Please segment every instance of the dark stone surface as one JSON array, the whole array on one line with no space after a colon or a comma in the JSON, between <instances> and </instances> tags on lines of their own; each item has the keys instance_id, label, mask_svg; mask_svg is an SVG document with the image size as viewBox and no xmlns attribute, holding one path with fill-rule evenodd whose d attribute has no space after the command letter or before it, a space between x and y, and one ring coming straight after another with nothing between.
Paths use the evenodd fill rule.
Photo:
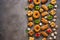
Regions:
<instances>
[{"instance_id":1,"label":"dark stone surface","mask_svg":"<svg viewBox=\"0 0 60 40\"><path fill-rule=\"evenodd\" d=\"M26 26L27 28L27 24L26 11L24 9L27 5L27 0L0 0L0 40L28 40L27 37L26 33L25 32ZM57 10L57 17L58 15L57 22L58 26L60 26L60 4L60 0L57 0L58 7ZM57 36L57 40L60 40L60 27L57 29L58 35Z\"/></svg>"}]
</instances>

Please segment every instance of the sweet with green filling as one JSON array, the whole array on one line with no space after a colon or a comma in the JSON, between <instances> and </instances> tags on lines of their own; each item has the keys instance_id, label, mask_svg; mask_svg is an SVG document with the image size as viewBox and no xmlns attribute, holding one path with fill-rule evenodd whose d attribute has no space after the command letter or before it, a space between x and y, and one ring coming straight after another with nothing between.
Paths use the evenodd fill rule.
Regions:
<instances>
[{"instance_id":1,"label":"sweet with green filling","mask_svg":"<svg viewBox=\"0 0 60 40\"><path fill-rule=\"evenodd\" d=\"M53 18L52 14L51 16L50 14L47 18L48 20L52 20Z\"/></svg>"},{"instance_id":2,"label":"sweet with green filling","mask_svg":"<svg viewBox=\"0 0 60 40\"><path fill-rule=\"evenodd\" d=\"M41 22L40 21L39 19L35 19L34 22L35 23L37 24Z\"/></svg>"},{"instance_id":3,"label":"sweet with green filling","mask_svg":"<svg viewBox=\"0 0 60 40\"><path fill-rule=\"evenodd\" d=\"M54 6L52 4L48 4L48 7L49 9L53 9Z\"/></svg>"},{"instance_id":4,"label":"sweet with green filling","mask_svg":"<svg viewBox=\"0 0 60 40\"><path fill-rule=\"evenodd\" d=\"M36 10L39 10L40 8L37 4L35 7Z\"/></svg>"}]
</instances>

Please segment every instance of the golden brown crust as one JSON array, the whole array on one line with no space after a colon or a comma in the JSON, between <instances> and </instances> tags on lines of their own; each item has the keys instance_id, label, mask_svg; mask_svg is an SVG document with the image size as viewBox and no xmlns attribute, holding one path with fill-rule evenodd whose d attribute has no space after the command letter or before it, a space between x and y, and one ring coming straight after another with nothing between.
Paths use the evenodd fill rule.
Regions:
<instances>
[{"instance_id":1,"label":"golden brown crust","mask_svg":"<svg viewBox=\"0 0 60 40\"><path fill-rule=\"evenodd\" d=\"M33 21L33 17L29 17L28 20L29 21Z\"/></svg>"},{"instance_id":2,"label":"golden brown crust","mask_svg":"<svg viewBox=\"0 0 60 40\"><path fill-rule=\"evenodd\" d=\"M46 32L42 31L41 34L45 37L49 36L48 35Z\"/></svg>"},{"instance_id":3,"label":"golden brown crust","mask_svg":"<svg viewBox=\"0 0 60 40\"><path fill-rule=\"evenodd\" d=\"M35 32L39 32L40 30L40 26L39 25L35 25L34 28Z\"/></svg>"},{"instance_id":4,"label":"golden brown crust","mask_svg":"<svg viewBox=\"0 0 60 40\"><path fill-rule=\"evenodd\" d=\"M34 34L33 30L31 30L27 33L31 36Z\"/></svg>"},{"instance_id":5,"label":"golden brown crust","mask_svg":"<svg viewBox=\"0 0 60 40\"><path fill-rule=\"evenodd\" d=\"M47 6L43 4L42 7L44 10L48 11L48 7Z\"/></svg>"},{"instance_id":6,"label":"golden brown crust","mask_svg":"<svg viewBox=\"0 0 60 40\"><path fill-rule=\"evenodd\" d=\"M43 17L41 21L44 23L48 23L48 20L44 18Z\"/></svg>"},{"instance_id":7,"label":"golden brown crust","mask_svg":"<svg viewBox=\"0 0 60 40\"><path fill-rule=\"evenodd\" d=\"M33 4L29 4L28 8L33 9L34 7L34 5Z\"/></svg>"},{"instance_id":8,"label":"golden brown crust","mask_svg":"<svg viewBox=\"0 0 60 40\"><path fill-rule=\"evenodd\" d=\"M35 18L39 18L40 16L40 15L39 11L34 11L33 16Z\"/></svg>"},{"instance_id":9,"label":"golden brown crust","mask_svg":"<svg viewBox=\"0 0 60 40\"><path fill-rule=\"evenodd\" d=\"M46 30L48 28L48 24L44 25L41 27L41 30Z\"/></svg>"},{"instance_id":10,"label":"golden brown crust","mask_svg":"<svg viewBox=\"0 0 60 40\"><path fill-rule=\"evenodd\" d=\"M40 4L41 0L33 0L35 4Z\"/></svg>"},{"instance_id":11,"label":"golden brown crust","mask_svg":"<svg viewBox=\"0 0 60 40\"><path fill-rule=\"evenodd\" d=\"M48 12L46 11L44 12L42 12L42 16L44 16L48 15Z\"/></svg>"},{"instance_id":12,"label":"golden brown crust","mask_svg":"<svg viewBox=\"0 0 60 40\"><path fill-rule=\"evenodd\" d=\"M33 25L33 22L29 22L28 25L30 27L34 26Z\"/></svg>"}]
</instances>

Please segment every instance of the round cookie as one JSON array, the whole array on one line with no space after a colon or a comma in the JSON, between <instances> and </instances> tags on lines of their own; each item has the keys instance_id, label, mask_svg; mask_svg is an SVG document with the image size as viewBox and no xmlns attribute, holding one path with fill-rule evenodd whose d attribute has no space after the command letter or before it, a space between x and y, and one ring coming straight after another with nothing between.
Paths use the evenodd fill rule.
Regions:
<instances>
[{"instance_id":1,"label":"round cookie","mask_svg":"<svg viewBox=\"0 0 60 40\"><path fill-rule=\"evenodd\" d=\"M40 17L40 15L39 11L34 11L33 16L35 19Z\"/></svg>"},{"instance_id":2,"label":"round cookie","mask_svg":"<svg viewBox=\"0 0 60 40\"><path fill-rule=\"evenodd\" d=\"M36 4L36 5L40 4L41 0L33 0L34 4Z\"/></svg>"},{"instance_id":3,"label":"round cookie","mask_svg":"<svg viewBox=\"0 0 60 40\"><path fill-rule=\"evenodd\" d=\"M39 25L35 25L34 28L35 32L39 32L40 30L40 26Z\"/></svg>"}]
</instances>

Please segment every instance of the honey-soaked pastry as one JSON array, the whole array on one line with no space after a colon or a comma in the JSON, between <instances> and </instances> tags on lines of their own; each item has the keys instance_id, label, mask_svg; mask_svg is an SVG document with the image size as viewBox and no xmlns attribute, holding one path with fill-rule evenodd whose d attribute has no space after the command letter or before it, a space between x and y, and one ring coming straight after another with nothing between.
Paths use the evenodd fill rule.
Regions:
<instances>
[{"instance_id":1,"label":"honey-soaked pastry","mask_svg":"<svg viewBox=\"0 0 60 40\"><path fill-rule=\"evenodd\" d=\"M44 10L48 11L48 7L47 6L43 4L42 7Z\"/></svg>"},{"instance_id":2,"label":"honey-soaked pastry","mask_svg":"<svg viewBox=\"0 0 60 40\"><path fill-rule=\"evenodd\" d=\"M44 18L43 17L41 21L44 23L48 23L48 20Z\"/></svg>"},{"instance_id":3,"label":"honey-soaked pastry","mask_svg":"<svg viewBox=\"0 0 60 40\"><path fill-rule=\"evenodd\" d=\"M33 12L29 10L27 14L27 16L32 16L33 14Z\"/></svg>"},{"instance_id":4,"label":"honey-soaked pastry","mask_svg":"<svg viewBox=\"0 0 60 40\"><path fill-rule=\"evenodd\" d=\"M42 5L43 4L47 3L48 0L41 0Z\"/></svg>"},{"instance_id":5,"label":"honey-soaked pastry","mask_svg":"<svg viewBox=\"0 0 60 40\"><path fill-rule=\"evenodd\" d=\"M54 22L51 22L50 24L53 29L56 25Z\"/></svg>"},{"instance_id":6,"label":"honey-soaked pastry","mask_svg":"<svg viewBox=\"0 0 60 40\"><path fill-rule=\"evenodd\" d=\"M46 30L48 28L48 24L44 25L41 27L41 30Z\"/></svg>"},{"instance_id":7,"label":"honey-soaked pastry","mask_svg":"<svg viewBox=\"0 0 60 40\"><path fill-rule=\"evenodd\" d=\"M35 32L39 32L40 30L40 25L35 25L34 28Z\"/></svg>"},{"instance_id":8,"label":"honey-soaked pastry","mask_svg":"<svg viewBox=\"0 0 60 40\"><path fill-rule=\"evenodd\" d=\"M50 14L54 16L56 13L56 11L55 10L52 10L51 9Z\"/></svg>"},{"instance_id":9,"label":"honey-soaked pastry","mask_svg":"<svg viewBox=\"0 0 60 40\"><path fill-rule=\"evenodd\" d=\"M51 0L51 4L55 5L57 0Z\"/></svg>"},{"instance_id":10,"label":"honey-soaked pastry","mask_svg":"<svg viewBox=\"0 0 60 40\"><path fill-rule=\"evenodd\" d=\"M44 12L42 12L42 16L44 16L48 15L48 12L46 11Z\"/></svg>"},{"instance_id":11,"label":"honey-soaked pastry","mask_svg":"<svg viewBox=\"0 0 60 40\"><path fill-rule=\"evenodd\" d=\"M33 32L35 31L31 30L27 33L31 36L35 33Z\"/></svg>"},{"instance_id":12,"label":"honey-soaked pastry","mask_svg":"<svg viewBox=\"0 0 60 40\"><path fill-rule=\"evenodd\" d=\"M35 18L39 18L40 16L40 15L39 11L34 11L33 14L34 19Z\"/></svg>"},{"instance_id":13,"label":"honey-soaked pastry","mask_svg":"<svg viewBox=\"0 0 60 40\"><path fill-rule=\"evenodd\" d=\"M34 26L33 25L33 22L29 22L28 25L30 27Z\"/></svg>"},{"instance_id":14,"label":"honey-soaked pastry","mask_svg":"<svg viewBox=\"0 0 60 40\"><path fill-rule=\"evenodd\" d=\"M29 4L28 8L33 9L34 8L34 4Z\"/></svg>"},{"instance_id":15,"label":"honey-soaked pastry","mask_svg":"<svg viewBox=\"0 0 60 40\"><path fill-rule=\"evenodd\" d=\"M42 40L47 40L47 38L42 38Z\"/></svg>"},{"instance_id":16,"label":"honey-soaked pastry","mask_svg":"<svg viewBox=\"0 0 60 40\"><path fill-rule=\"evenodd\" d=\"M34 4L40 4L41 0L33 0Z\"/></svg>"},{"instance_id":17,"label":"honey-soaked pastry","mask_svg":"<svg viewBox=\"0 0 60 40\"><path fill-rule=\"evenodd\" d=\"M33 17L29 17L28 20L29 21L33 21Z\"/></svg>"},{"instance_id":18,"label":"honey-soaked pastry","mask_svg":"<svg viewBox=\"0 0 60 40\"><path fill-rule=\"evenodd\" d=\"M46 32L42 31L41 33L44 37L48 37L48 34Z\"/></svg>"},{"instance_id":19,"label":"honey-soaked pastry","mask_svg":"<svg viewBox=\"0 0 60 40\"><path fill-rule=\"evenodd\" d=\"M41 8L40 9L39 11L42 12L45 10Z\"/></svg>"},{"instance_id":20,"label":"honey-soaked pastry","mask_svg":"<svg viewBox=\"0 0 60 40\"><path fill-rule=\"evenodd\" d=\"M29 37L29 40L34 40L34 37Z\"/></svg>"}]
</instances>

